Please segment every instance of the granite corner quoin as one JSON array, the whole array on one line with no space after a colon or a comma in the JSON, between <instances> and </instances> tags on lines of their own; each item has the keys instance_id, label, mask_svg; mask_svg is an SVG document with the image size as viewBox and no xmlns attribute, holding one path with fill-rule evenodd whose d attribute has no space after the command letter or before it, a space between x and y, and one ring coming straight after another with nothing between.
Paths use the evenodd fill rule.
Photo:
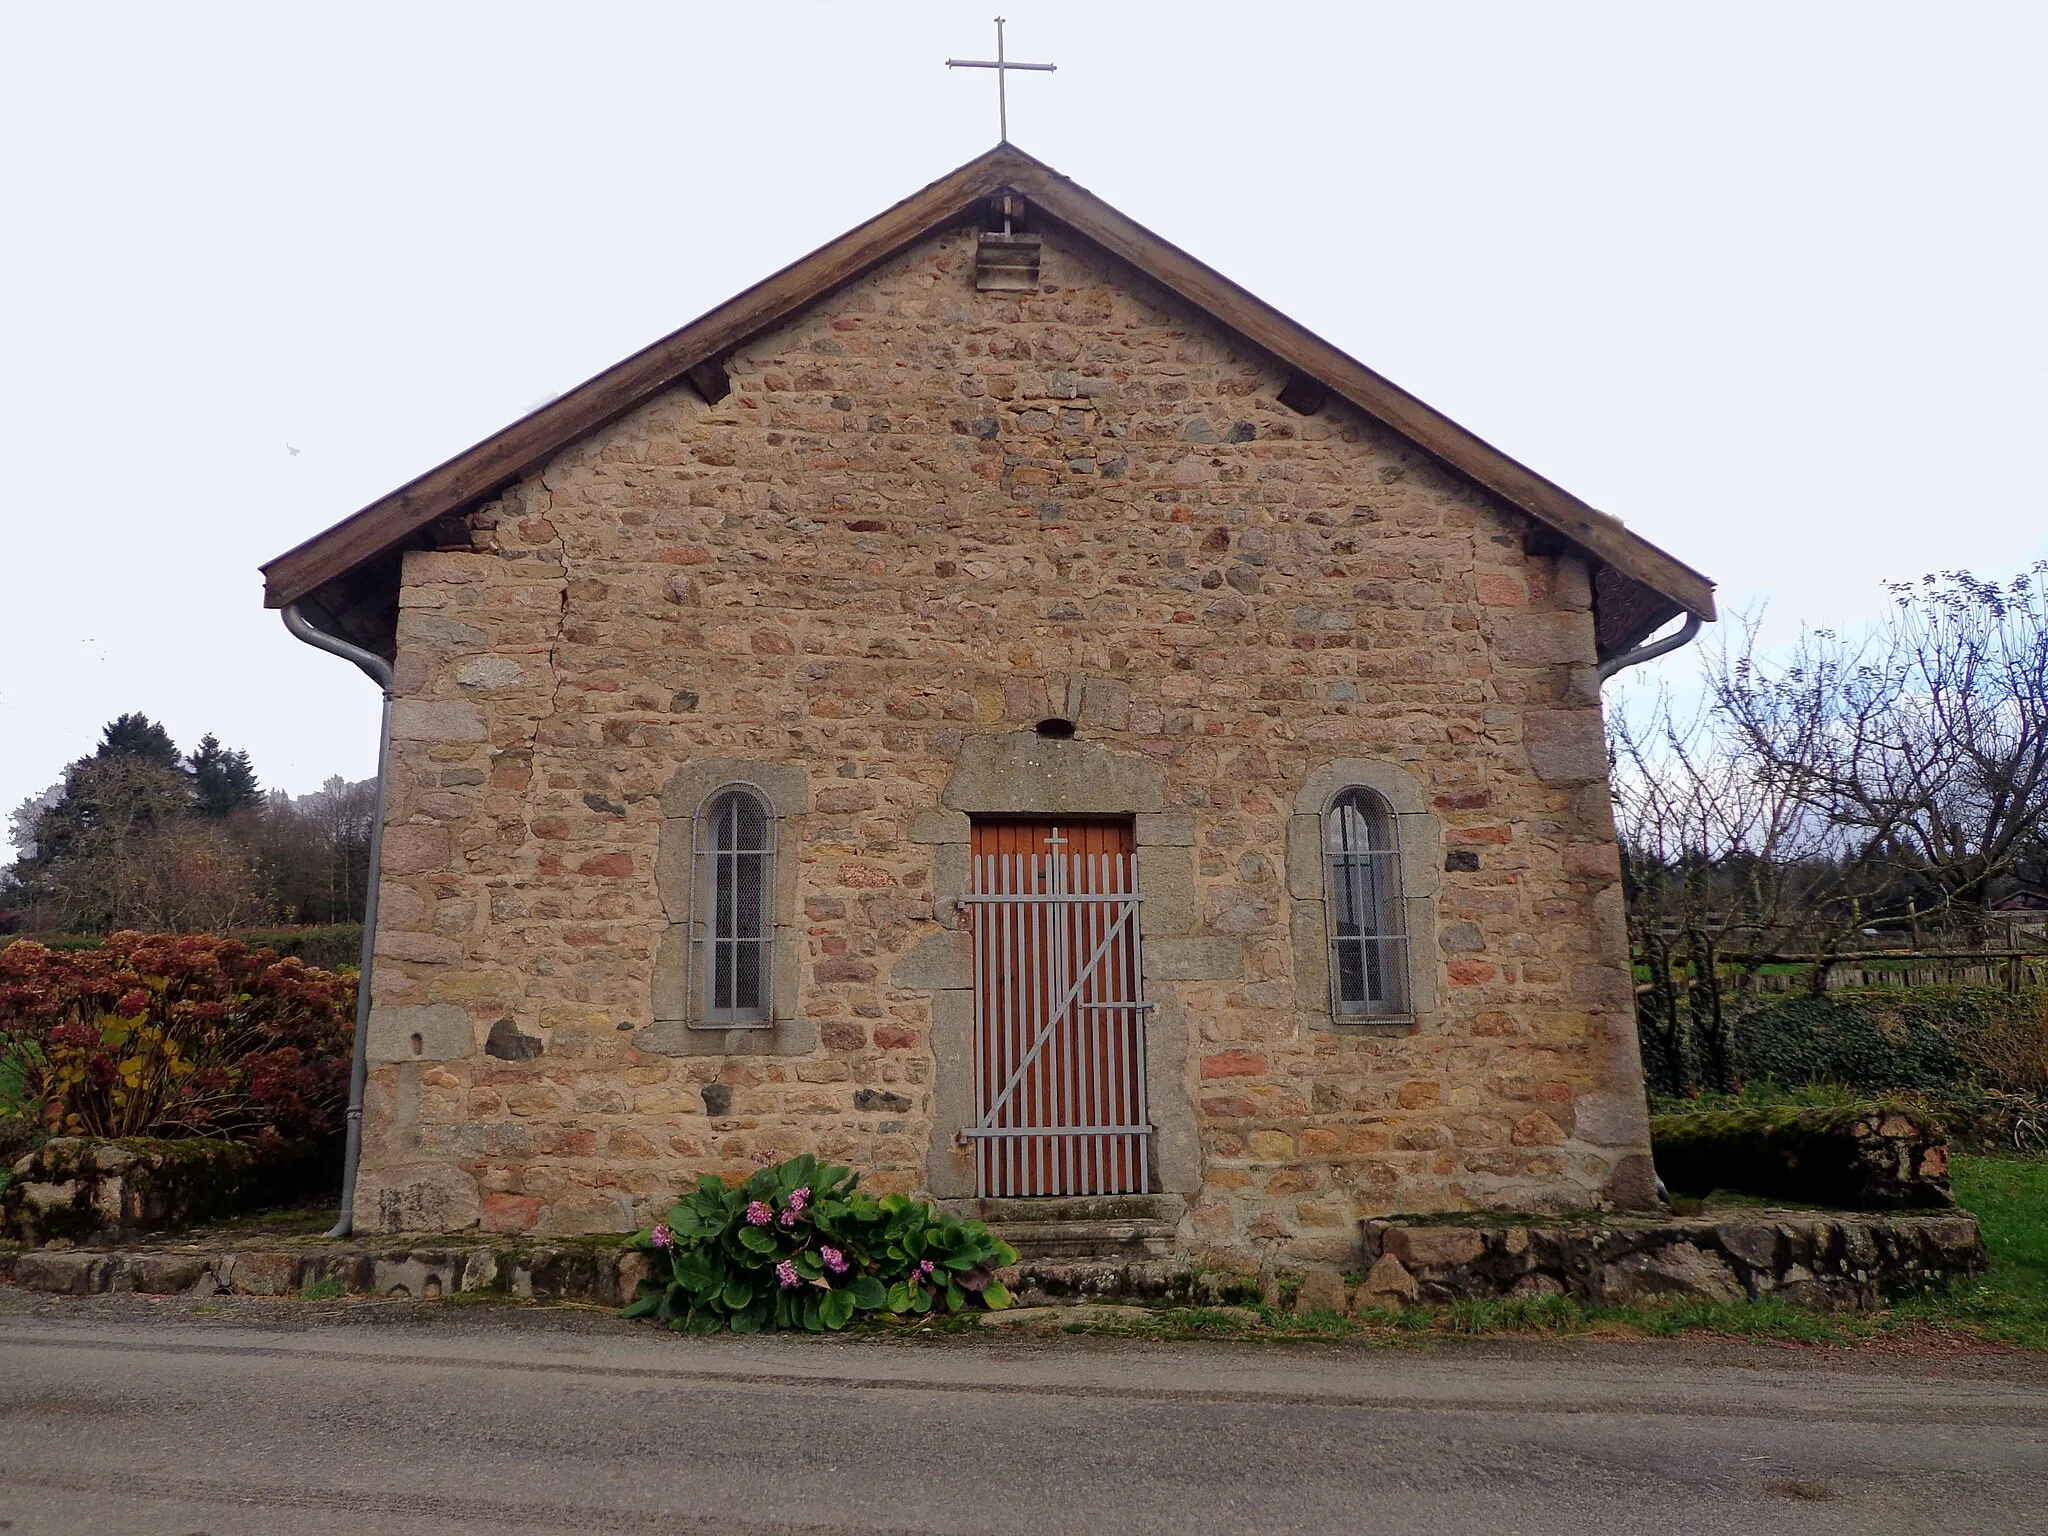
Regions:
<instances>
[{"instance_id":1,"label":"granite corner quoin","mask_svg":"<svg viewBox=\"0 0 2048 1536\"><path fill-rule=\"evenodd\" d=\"M969 813L949 787L1029 758L1016 809L1042 777L1130 800L1144 910L1154 1137L1150 1187L1185 1197L1184 1250L1327 1263L1357 1252L1359 1220L1398 1212L1646 1206L1653 1198L1599 700L1594 554L1531 537L1532 517L1334 393L1308 414L1283 401L1297 371L1121 256L1048 218L1037 291L978 291L973 223L937 227L730 346L711 377L671 382L463 506L392 564L395 682L358 1222L368 1231L616 1232L650 1221L702 1173L741 1174L769 1150L850 1162L871 1189L959 1194L970 957L959 932ZM754 1036L688 1029L658 997L670 975L697 785L757 771L777 785L776 1028ZM1409 1017L1359 1026L1332 1015L1314 798L1338 764L1395 786L1412 961ZM1033 734L1048 716L1072 721L1071 740Z\"/></svg>"}]
</instances>

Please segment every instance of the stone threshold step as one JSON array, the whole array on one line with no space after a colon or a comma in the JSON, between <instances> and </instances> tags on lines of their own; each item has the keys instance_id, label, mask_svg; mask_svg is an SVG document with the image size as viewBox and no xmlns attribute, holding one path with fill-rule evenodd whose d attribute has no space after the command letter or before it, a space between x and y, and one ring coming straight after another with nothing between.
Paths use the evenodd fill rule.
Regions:
<instances>
[{"instance_id":1,"label":"stone threshold step","mask_svg":"<svg viewBox=\"0 0 2048 1536\"><path fill-rule=\"evenodd\" d=\"M959 1218L983 1220L1025 1260L1066 1258L1165 1259L1176 1250L1186 1205L1182 1196L1167 1194L1001 1199L962 1198L938 1201L940 1208Z\"/></svg>"}]
</instances>

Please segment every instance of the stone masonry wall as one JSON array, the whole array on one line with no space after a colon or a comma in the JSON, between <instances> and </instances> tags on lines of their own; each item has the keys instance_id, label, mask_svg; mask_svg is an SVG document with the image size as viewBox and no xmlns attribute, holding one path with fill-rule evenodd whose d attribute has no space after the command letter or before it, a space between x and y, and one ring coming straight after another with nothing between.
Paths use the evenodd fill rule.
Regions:
<instances>
[{"instance_id":1,"label":"stone masonry wall","mask_svg":"<svg viewBox=\"0 0 2048 1536\"><path fill-rule=\"evenodd\" d=\"M1184 1074L1152 1091L1192 1106L1200 1159L1186 1180L1188 1248L1311 1260L1356 1252L1358 1218L1400 1211L1645 1203L1649 1176L1584 567L1524 555L1525 521L1343 406L1306 418L1277 403L1284 370L1079 241L1048 234L1039 294L976 293L971 230L936 237L736 353L723 402L676 389L573 448L474 517L477 553L412 553L405 566L371 1045L374 1067L358 1218L368 1230L606 1231L640 1224L702 1172L743 1172L758 1153L811 1151L855 1163L878 1190L923 1188L934 1126L933 992L891 981L901 959L952 919L934 908L935 848L910 832L937 804L965 742L1073 709L1085 741L1163 772L1167 809L1192 819L1194 932L1226 941L1230 975L1147 984L1188 1034ZM655 879L664 787L683 766L710 757L805 765L810 803L795 847L800 1055L670 1055L653 1030L649 979L666 919ZM1285 848L1297 793L1338 759L1394 764L1420 787L1437 839L1433 1007L1414 1028L1335 1025L1316 991L1298 986Z\"/></svg>"}]
</instances>

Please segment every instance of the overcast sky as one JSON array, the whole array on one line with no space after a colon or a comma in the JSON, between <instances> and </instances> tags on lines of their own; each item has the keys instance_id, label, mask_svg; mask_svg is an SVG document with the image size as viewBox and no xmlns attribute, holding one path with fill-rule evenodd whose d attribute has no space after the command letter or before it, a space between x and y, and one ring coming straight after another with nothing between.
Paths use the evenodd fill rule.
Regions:
<instances>
[{"instance_id":1,"label":"overcast sky","mask_svg":"<svg viewBox=\"0 0 2048 1536\"><path fill-rule=\"evenodd\" d=\"M992 77L940 64L993 51L992 4L676 1L660 4L0 4L0 814L53 780L117 712L146 711L188 748L207 730L251 752L263 782L297 791L373 772L376 691L353 668L291 640L261 602L257 565L987 148L997 136ZM1881 581L1956 566L2007 575L2048 554L2042 473L2048 358L2043 160L2048 5L1940 4L1229 3L1008 0L1010 54L1060 69L1012 80L1012 139L1482 435L1718 580L1725 609L1768 599L1776 627L1857 624L1882 606Z\"/></svg>"}]
</instances>

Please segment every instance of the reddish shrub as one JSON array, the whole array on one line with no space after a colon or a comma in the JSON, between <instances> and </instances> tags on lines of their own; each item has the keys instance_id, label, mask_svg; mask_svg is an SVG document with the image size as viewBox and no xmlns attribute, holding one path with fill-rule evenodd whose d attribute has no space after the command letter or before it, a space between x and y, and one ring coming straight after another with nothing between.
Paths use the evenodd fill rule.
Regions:
<instances>
[{"instance_id":1,"label":"reddish shrub","mask_svg":"<svg viewBox=\"0 0 2048 1536\"><path fill-rule=\"evenodd\" d=\"M258 1144L323 1140L339 1131L346 1103L356 981L230 938L122 932L95 948L59 952L25 939L0 950L0 1053L17 1107L57 1134L115 1137L221 1136Z\"/></svg>"}]
</instances>

